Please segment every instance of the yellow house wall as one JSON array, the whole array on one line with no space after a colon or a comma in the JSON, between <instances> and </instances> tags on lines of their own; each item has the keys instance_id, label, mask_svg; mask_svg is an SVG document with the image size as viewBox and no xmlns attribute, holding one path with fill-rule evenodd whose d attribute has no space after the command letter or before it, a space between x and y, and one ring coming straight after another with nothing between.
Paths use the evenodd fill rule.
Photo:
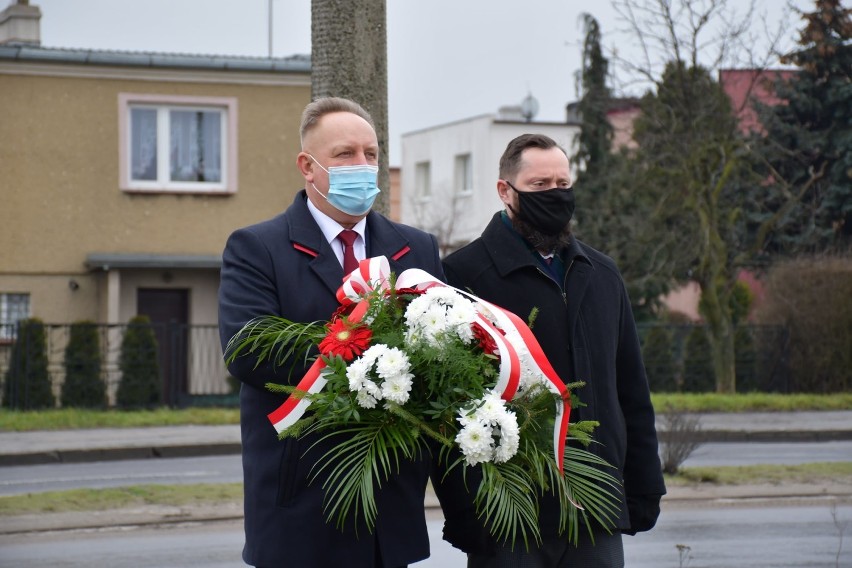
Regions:
<instances>
[{"instance_id":1,"label":"yellow house wall","mask_svg":"<svg viewBox=\"0 0 852 568\"><path fill-rule=\"evenodd\" d=\"M310 96L310 87L227 84L209 84L17 75L0 75L0 114L0 163L3 171L0 189L0 275L46 274L83 275L86 255L93 252L212 255L221 253L227 235L235 228L270 217L286 207L302 183L294 164L299 147L298 132L300 113ZM124 92L169 95L235 97L238 101L238 192L232 195L129 194L119 190L118 94Z\"/></svg>"},{"instance_id":2,"label":"yellow house wall","mask_svg":"<svg viewBox=\"0 0 852 568\"><path fill-rule=\"evenodd\" d=\"M66 323L86 319L107 323L108 273L84 266L87 255L94 253L219 256L228 235L235 229L271 217L286 208L304 182L295 167L300 113L310 99L310 75L292 74L280 80L270 75L256 82L250 74L222 72L211 79L211 73L162 71L163 80L152 80L150 70L139 73L145 77L135 80L136 69L101 74L92 66L54 73L29 64L27 71L17 75L7 62L0 73L0 293L30 293L31 315L50 323ZM237 191L233 194L144 194L123 192L119 185L119 93L201 97L223 97L237 99ZM214 269L145 271L122 268L119 274L120 290L119 322L134 316L137 287L177 287L190 289L190 324L215 324L218 272ZM164 273L170 272L171 281L164 283Z\"/></svg>"}]
</instances>

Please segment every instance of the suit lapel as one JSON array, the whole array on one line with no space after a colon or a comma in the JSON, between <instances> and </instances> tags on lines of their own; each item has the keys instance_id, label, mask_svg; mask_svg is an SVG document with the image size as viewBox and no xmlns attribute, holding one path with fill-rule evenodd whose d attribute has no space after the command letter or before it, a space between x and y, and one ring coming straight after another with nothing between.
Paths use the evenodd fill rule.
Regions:
<instances>
[{"instance_id":1,"label":"suit lapel","mask_svg":"<svg viewBox=\"0 0 852 568\"><path fill-rule=\"evenodd\" d=\"M307 207L305 199L299 199L298 195L294 203L294 210L290 225L290 245L302 251L302 253L313 257L308 263L309 267L322 282L332 295L336 294L342 282L343 270L338 260L326 239Z\"/></svg>"},{"instance_id":2,"label":"suit lapel","mask_svg":"<svg viewBox=\"0 0 852 568\"><path fill-rule=\"evenodd\" d=\"M388 258L391 271L398 275L406 266L398 260L393 257L409 246L408 240L391 225L386 219L371 211L367 218L367 234L366 253L368 258L384 255Z\"/></svg>"}]
</instances>

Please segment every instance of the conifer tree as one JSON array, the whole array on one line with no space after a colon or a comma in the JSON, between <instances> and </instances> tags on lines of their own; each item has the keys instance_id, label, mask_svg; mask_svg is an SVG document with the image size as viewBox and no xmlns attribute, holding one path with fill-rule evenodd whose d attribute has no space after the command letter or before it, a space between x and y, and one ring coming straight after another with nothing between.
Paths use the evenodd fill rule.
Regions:
<instances>
[{"instance_id":1,"label":"conifer tree","mask_svg":"<svg viewBox=\"0 0 852 568\"><path fill-rule=\"evenodd\" d=\"M85 321L72 324L64 356L65 378L62 388L62 407L104 408L106 404L106 389L105 384L101 377L101 360L100 345L97 326L93 322Z\"/></svg>"},{"instance_id":2,"label":"conifer tree","mask_svg":"<svg viewBox=\"0 0 852 568\"><path fill-rule=\"evenodd\" d=\"M781 254L809 253L848 249L852 240L852 28L851 9L842 7L840 0L815 0L814 11L802 14L805 24L799 35L798 49L782 58L782 62L795 65L797 71L780 75L773 88L778 104L766 105L756 104L762 129L754 134L753 145L766 183L753 187L754 201L762 206L758 214L750 219L756 225L768 217L774 220L767 233L766 252Z\"/></svg>"},{"instance_id":3,"label":"conifer tree","mask_svg":"<svg viewBox=\"0 0 852 568\"><path fill-rule=\"evenodd\" d=\"M161 385L158 361L158 349L156 337L152 328L150 320L147 316L136 316L130 320L126 329L121 349L119 364L122 375L119 384L117 395L117 406L124 408L138 408L153 407L161 401Z\"/></svg>"},{"instance_id":4,"label":"conifer tree","mask_svg":"<svg viewBox=\"0 0 852 568\"><path fill-rule=\"evenodd\" d=\"M16 340L13 346L4 386L4 402L6 407L24 410L54 408L55 402L48 366L46 329L43 322L35 317L19 321Z\"/></svg>"}]
</instances>

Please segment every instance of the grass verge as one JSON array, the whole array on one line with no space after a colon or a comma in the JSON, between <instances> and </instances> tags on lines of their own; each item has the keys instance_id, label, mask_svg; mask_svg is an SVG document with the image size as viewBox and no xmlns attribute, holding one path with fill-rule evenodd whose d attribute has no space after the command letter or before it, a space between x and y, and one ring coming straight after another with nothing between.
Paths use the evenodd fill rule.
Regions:
<instances>
[{"instance_id":1,"label":"grass verge","mask_svg":"<svg viewBox=\"0 0 852 568\"><path fill-rule=\"evenodd\" d=\"M652 393L652 400L655 408L659 412L669 407L677 411L702 412L806 411L848 410L852 409L852 393L816 394L790 394L754 393L727 395L712 393L693 394L679 393Z\"/></svg>"},{"instance_id":2,"label":"grass verge","mask_svg":"<svg viewBox=\"0 0 852 568\"><path fill-rule=\"evenodd\" d=\"M666 476L667 485L678 486L706 483L726 485L768 484L773 485L806 483L810 484L835 483L852 484L852 462L819 462L797 465L761 465L682 468L675 476Z\"/></svg>"},{"instance_id":3,"label":"grass verge","mask_svg":"<svg viewBox=\"0 0 852 568\"><path fill-rule=\"evenodd\" d=\"M7 496L0 496L0 516L44 513L96 511L152 505L187 506L203 504L213 504L231 501L242 501L242 483L224 484L164 485L140 485L115 488L93 489L78 489Z\"/></svg>"},{"instance_id":4,"label":"grass verge","mask_svg":"<svg viewBox=\"0 0 852 568\"><path fill-rule=\"evenodd\" d=\"M0 431L63 430L79 428L110 428L185 425L237 424L239 420L239 410L235 408L199 408L173 409L165 408L138 411L65 409L34 411L20 411L0 409ZM651 396L658 413L670 408L675 411L704 412L788 411L805 410L852 410L852 393L837 393L828 395L808 394L793 394L789 395L760 393L722 395L714 393L700 394L672 394L660 393Z\"/></svg>"},{"instance_id":5,"label":"grass verge","mask_svg":"<svg viewBox=\"0 0 852 568\"><path fill-rule=\"evenodd\" d=\"M80 489L7 496L0 496L0 517L27 514L67 512L96 511L152 505L176 506L211 505L242 501L242 483L222 484L168 485L142 485L117 488L95 489ZM665 477L669 487L708 483L723 485L806 483L817 484L826 482L852 484L852 462L827 462L796 465L763 465L719 467L684 468L678 475Z\"/></svg>"},{"instance_id":6,"label":"grass verge","mask_svg":"<svg viewBox=\"0 0 852 568\"><path fill-rule=\"evenodd\" d=\"M159 408L151 410L100 410L66 409L31 411L0 410L0 430L11 431L54 430L62 430L82 428L120 428L180 425L204 425L239 424L239 410L235 408L197 408L179 409Z\"/></svg>"}]
</instances>

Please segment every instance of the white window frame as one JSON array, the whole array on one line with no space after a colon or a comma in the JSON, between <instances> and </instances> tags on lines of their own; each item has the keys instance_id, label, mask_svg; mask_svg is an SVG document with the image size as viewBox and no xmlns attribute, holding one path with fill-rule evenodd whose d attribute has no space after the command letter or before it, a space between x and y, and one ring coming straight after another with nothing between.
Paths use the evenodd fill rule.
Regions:
<instances>
[{"instance_id":1,"label":"white window frame","mask_svg":"<svg viewBox=\"0 0 852 568\"><path fill-rule=\"evenodd\" d=\"M454 168L455 186L457 195L462 196L468 196L473 194L473 176L472 157L470 153L455 155Z\"/></svg>"},{"instance_id":2,"label":"white window frame","mask_svg":"<svg viewBox=\"0 0 852 568\"><path fill-rule=\"evenodd\" d=\"M20 320L29 318L31 313L31 297L29 293L20 293L2 292L0 295L0 342L5 342L13 340L16 334L16 325ZM22 297L26 299L26 308L25 313L12 313L12 296L18 297L19 300Z\"/></svg>"},{"instance_id":3,"label":"white window frame","mask_svg":"<svg viewBox=\"0 0 852 568\"><path fill-rule=\"evenodd\" d=\"M431 165L429 161L420 161L415 164L415 195L418 201L422 203L430 201L432 197L431 178Z\"/></svg>"},{"instance_id":4,"label":"white window frame","mask_svg":"<svg viewBox=\"0 0 852 568\"><path fill-rule=\"evenodd\" d=\"M145 193L186 193L231 194L237 192L237 98L226 97L173 96L127 93L120 93L118 98L119 110L119 186L122 191ZM210 111L221 112L221 144L220 155L222 160L220 182L171 181L169 172L170 134L170 112L174 110ZM133 108L157 109L157 157L158 171L157 180L131 180L131 128L130 113Z\"/></svg>"}]
</instances>

